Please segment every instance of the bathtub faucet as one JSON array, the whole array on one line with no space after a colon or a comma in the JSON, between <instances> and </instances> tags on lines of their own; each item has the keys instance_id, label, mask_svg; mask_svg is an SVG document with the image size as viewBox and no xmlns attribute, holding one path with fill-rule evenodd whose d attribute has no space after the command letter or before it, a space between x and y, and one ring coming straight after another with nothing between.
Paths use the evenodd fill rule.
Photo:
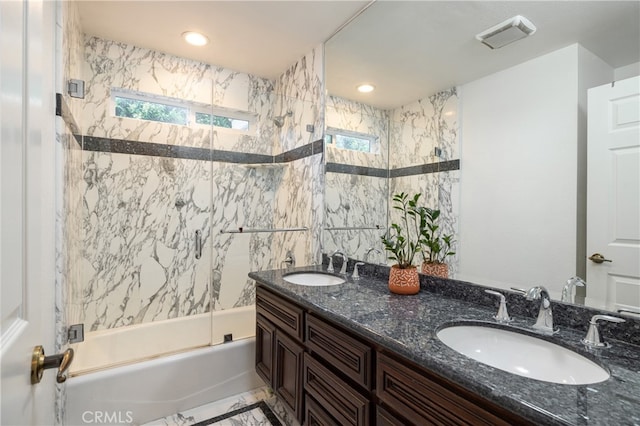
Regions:
<instances>
[{"instance_id":1,"label":"bathtub faucet","mask_svg":"<svg viewBox=\"0 0 640 426\"><path fill-rule=\"evenodd\" d=\"M281 269L283 264L286 264L286 268L291 268L295 267L296 260L291 250L286 251L286 255L285 259L281 262Z\"/></svg>"}]
</instances>

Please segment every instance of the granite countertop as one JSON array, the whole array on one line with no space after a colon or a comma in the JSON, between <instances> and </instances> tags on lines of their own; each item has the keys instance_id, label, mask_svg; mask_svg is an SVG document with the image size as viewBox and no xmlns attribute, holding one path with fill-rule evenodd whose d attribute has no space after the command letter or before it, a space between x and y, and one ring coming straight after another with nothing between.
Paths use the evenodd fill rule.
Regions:
<instances>
[{"instance_id":1,"label":"granite countertop","mask_svg":"<svg viewBox=\"0 0 640 426\"><path fill-rule=\"evenodd\" d=\"M473 360L447 347L436 336L436 332L443 324L464 321L494 323L495 308L433 292L420 276L422 288L419 294L411 296L394 295L389 292L384 274L367 274L367 268L362 268L361 279L355 282L349 277L346 283L335 286L314 287L291 284L282 279L283 273L326 270L324 266L310 266L291 269L253 272L248 275L270 289L376 343L381 347L399 354L428 369L538 424L583 425L640 425L640 346L617 340L609 340L612 348L587 351L580 341L585 332L560 325L560 332L552 337L538 336L570 348L609 370L612 376L605 382L587 385L565 385L539 381L508 373ZM530 333L536 318L532 315L515 315L510 311L513 321L508 325Z\"/></svg>"}]
</instances>

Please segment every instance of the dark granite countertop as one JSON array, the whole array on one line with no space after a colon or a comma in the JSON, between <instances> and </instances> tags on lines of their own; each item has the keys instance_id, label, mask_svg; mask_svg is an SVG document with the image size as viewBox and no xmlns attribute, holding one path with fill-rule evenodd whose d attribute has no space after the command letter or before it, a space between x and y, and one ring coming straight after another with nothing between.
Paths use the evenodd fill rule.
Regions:
<instances>
[{"instance_id":1,"label":"dark granite countertop","mask_svg":"<svg viewBox=\"0 0 640 426\"><path fill-rule=\"evenodd\" d=\"M570 348L609 370L612 376L605 382L587 385L565 385L539 381L508 373L468 358L444 345L436 336L437 330L444 324L463 321L485 322L489 325L496 324L491 317L496 314L497 298L483 295L483 287L451 280L430 280L430 277L420 276L422 289L419 294L411 296L393 295L388 290L384 269L367 264L361 271L361 279L355 282L350 278L342 285L315 287L290 284L282 279L283 273L326 270L324 266L313 266L282 270L251 272L249 276L270 289L294 301L306 309L322 315L383 348L394 352L538 424L583 425L640 425L640 346L628 342L637 343L638 321L627 327L626 331L632 338L626 342L609 339L612 348L587 351L579 340L585 336L583 331L560 324L560 332L552 337L536 336ZM508 325L529 334L535 319L532 307L514 306L519 303L513 294L508 294L508 302L514 305L510 313L514 320ZM442 289L443 284L457 287L467 293L475 293L479 296L471 301L445 295ZM554 310L557 306L560 317L571 309L554 302Z\"/></svg>"}]
</instances>

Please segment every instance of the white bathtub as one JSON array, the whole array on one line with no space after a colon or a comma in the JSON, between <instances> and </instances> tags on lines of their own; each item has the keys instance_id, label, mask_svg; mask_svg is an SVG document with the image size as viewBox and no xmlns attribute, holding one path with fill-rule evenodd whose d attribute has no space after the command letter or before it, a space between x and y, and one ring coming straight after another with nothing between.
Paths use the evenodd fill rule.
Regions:
<instances>
[{"instance_id":1,"label":"white bathtub","mask_svg":"<svg viewBox=\"0 0 640 426\"><path fill-rule=\"evenodd\" d=\"M255 337L243 337L240 329L255 329L255 322L247 322L254 313L239 311L218 319L217 324L221 334L233 333L233 342L204 347L184 352L93 372L85 368L91 363L86 360L80 362L82 374L67 379L66 425L102 424L117 425L140 424L253 389L265 385L255 372ZM93 342L98 344L85 346L83 353L100 353L100 348L126 344L126 340L139 337L140 328L133 328L128 334L116 333L101 333ZM235 330L219 327L228 321L234 323ZM146 327L141 327L147 339L152 335ZM173 335L164 334L165 341ZM93 340L88 338L85 343L90 344ZM234 317L239 313L241 318Z\"/></svg>"}]
</instances>

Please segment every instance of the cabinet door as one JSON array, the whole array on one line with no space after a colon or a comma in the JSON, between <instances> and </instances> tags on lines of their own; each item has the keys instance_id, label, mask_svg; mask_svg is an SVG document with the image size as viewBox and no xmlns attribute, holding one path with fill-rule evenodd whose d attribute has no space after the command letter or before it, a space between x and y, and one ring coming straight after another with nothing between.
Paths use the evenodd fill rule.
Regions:
<instances>
[{"instance_id":1,"label":"cabinet door","mask_svg":"<svg viewBox=\"0 0 640 426\"><path fill-rule=\"evenodd\" d=\"M300 422L302 421L302 368L304 347L279 330L276 330L274 343L275 353L273 375L273 389L285 405L289 407L296 419Z\"/></svg>"},{"instance_id":2,"label":"cabinet door","mask_svg":"<svg viewBox=\"0 0 640 426\"><path fill-rule=\"evenodd\" d=\"M260 315L256 315L256 346L255 361L256 371L258 374L270 387L274 388L273 379L273 358L274 348L275 326Z\"/></svg>"}]
</instances>

